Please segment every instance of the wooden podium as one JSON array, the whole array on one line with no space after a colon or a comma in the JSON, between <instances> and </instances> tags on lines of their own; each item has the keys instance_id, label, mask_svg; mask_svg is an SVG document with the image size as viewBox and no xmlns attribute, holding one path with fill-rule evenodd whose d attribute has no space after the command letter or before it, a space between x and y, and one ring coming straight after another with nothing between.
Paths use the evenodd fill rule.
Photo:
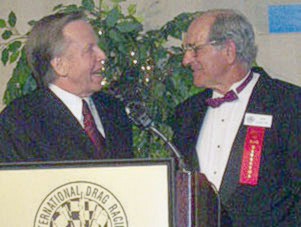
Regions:
<instances>
[{"instance_id":1,"label":"wooden podium","mask_svg":"<svg viewBox=\"0 0 301 227\"><path fill-rule=\"evenodd\" d=\"M156 226L165 227L185 227L216 226L217 215L216 197L205 177L197 172L176 172L173 158L153 160L149 159L88 161L29 163L18 163L0 164L0 196L0 218L3 226L44 227L57 226L61 227L74 226L82 226L97 227L102 226L113 227L152 227Z\"/></svg>"},{"instance_id":2,"label":"wooden podium","mask_svg":"<svg viewBox=\"0 0 301 227\"><path fill-rule=\"evenodd\" d=\"M184 172L178 171L176 174L176 218L177 227L206 227L210 226L211 227L220 226L219 223L220 203L218 195L216 191L208 181L204 175L197 172Z\"/></svg>"},{"instance_id":3,"label":"wooden podium","mask_svg":"<svg viewBox=\"0 0 301 227\"><path fill-rule=\"evenodd\" d=\"M1 226L44 227L78 227L82 226L97 227L152 227L156 226L165 227L175 227L175 218L173 193L174 177L173 161L169 159L155 160L134 160L118 160L59 162L31 163L22 163L0 164L0 191L1 195L0 200L1 205L0 212Z\"/></svg>"}]
</instances>

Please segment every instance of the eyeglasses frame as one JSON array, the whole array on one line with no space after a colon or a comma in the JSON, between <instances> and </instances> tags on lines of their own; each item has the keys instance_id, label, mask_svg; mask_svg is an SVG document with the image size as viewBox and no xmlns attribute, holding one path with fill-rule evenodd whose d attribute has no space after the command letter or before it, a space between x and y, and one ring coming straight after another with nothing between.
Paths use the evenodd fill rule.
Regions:
<instances>
[{"instance_id":1,"label":"eyeglasses frame","mask_svg":"<svg viewBox=\"0 0 301 227\"><path fill-rule=\"evenodd\" d=\"M183 53L186 53L188 51L192 51L196 54L197 54L199 50L203 49L204 47L209 45L213 45L217 44L217 41L213 40L202 44L196 44L198 45L192 44L185 44L187 45L182 44L181 47L183 51Z\"/></svg>"}]
</instances>

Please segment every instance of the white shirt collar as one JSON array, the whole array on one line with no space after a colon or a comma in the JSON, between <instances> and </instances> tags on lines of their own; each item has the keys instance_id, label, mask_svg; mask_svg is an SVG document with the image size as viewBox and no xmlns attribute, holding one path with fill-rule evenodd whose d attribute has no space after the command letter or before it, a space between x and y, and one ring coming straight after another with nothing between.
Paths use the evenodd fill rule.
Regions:
<instances>
[{"instance_id":1,"label":"white shirt collar","mask_svg":"<svg viewBox=\"0 0 301 227\"><path fill-rule=\"evenodd\" d=\"M64 90L57 86L53 84L49 84L49 89L64 103L80 123L82 116L82 98Z\"/></svg>"},{"instance_id":2,"label":"white shirt collar","mask_svg":"<svg viewBox=\"0 0 301 227\"><path fill-rule=\"evenodd\" d=\"M239 97L239 94L237 94L236 89L246 80L248 75L249 75L251 71L249 71L241 80L236 82L233 84L232 85L228 91L233 90ZM213 92L212 97L215 98L221 97L225 95L218 93L218 92L213 90Z\"/></svg>"},{"instance_id":3,"label":"white shirt collar","mask_svg":"<svg viewBox=\"0 0 301 227\"><path fill-rule=\"evenodd\" d=\"M79 121L83 128L84 127L82 111L82 99L84 99L88 104L91 112L94 118L97 128L104 137L105 137L104 127L103 126L101 120L97 111L94 104L93 100L89 97L82 98L64 90L57 86L53 84L49 84L49 89L64 103L71 112L75 118Z\"/></svg>"}]
</instances>

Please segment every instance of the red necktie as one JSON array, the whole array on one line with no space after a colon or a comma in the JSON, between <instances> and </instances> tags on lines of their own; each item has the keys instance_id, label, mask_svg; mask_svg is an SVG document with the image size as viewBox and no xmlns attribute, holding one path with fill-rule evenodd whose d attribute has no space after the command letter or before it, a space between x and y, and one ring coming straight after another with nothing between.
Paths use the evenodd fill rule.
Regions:
<instances>
[{"instance_id":1,"label":"red necktie","mask_svg":"<svg viewBox=\"0 0 301 227\"><path fill-rule=\"evenodd\" d=\"M97 150L97 152L95 155L96 158L102 158L104 157L105 149L105 140L104 138L98 130L95 123L94 119L87 103L85 100L82 100L83 105L82 112L84 119L84 129L93 143Z\"/></svg>"}]
</instances>

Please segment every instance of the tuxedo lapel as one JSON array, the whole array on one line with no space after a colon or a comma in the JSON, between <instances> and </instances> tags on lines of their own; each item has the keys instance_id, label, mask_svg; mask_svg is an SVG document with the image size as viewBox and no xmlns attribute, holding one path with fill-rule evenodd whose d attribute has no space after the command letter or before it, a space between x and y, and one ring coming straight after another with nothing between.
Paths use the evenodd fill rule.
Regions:
<instances>
[{"instance_id":1,"label":"tuxedo lapel","mask_svg":"<svg viewBox=\"0 0 301 227\"><path fill-rule=\"evenodd\" d=\"M200 129L206 113L207 109L205 102L207 98L211 97L212 91L208 89L203 92L192 97L186 102L184 104L181 109L177 110L177 118L179 122L176 123L181 127L173 130L177 133L174 137L174 142L177 146L180 151L181 151L187 166L193 170L199 170L200 168L198 162L198 158L196 150L196 145L198 138Z\"/></svg>"},{"instance_id":2,"label":"tuxedo lapel","mask_svg":"<svg viewBox=\"0 0 301 227\"><path fill-rule=\"evenodd\" d=\"M244 116L238 131L237 135L233 144L227 165L223 178L220 190L220 192L223 202L226 203L229 198L235 199L235 191L239 185L241 163L242 159L242 155L244 150L244 144L247 132L247 126L243 126ZM274 103L270 100L270 96L263 95L269 90L269 78L264 75L261 75L253 90L253 91L248 103L247 108L245 113L266 114L271 114L269 111L271 110L270 105Z\"/></svg>"}]
</instances>

